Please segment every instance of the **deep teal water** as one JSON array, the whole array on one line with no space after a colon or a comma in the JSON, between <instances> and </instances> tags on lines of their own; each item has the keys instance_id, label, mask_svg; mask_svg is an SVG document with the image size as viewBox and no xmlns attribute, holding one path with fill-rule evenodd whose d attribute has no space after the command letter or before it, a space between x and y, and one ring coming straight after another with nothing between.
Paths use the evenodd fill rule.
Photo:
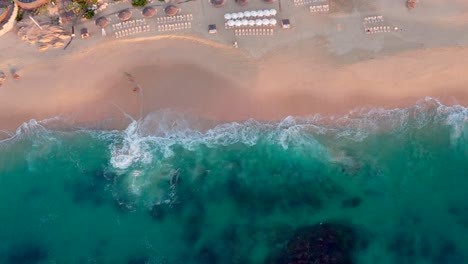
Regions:
<instances>
[{"instance_id":1,"label":"deep teal water","mask_svg":"<svg viewBox=\"0 0 468 264\"><path fill-rule=\"evenodd\" d=\"M0 143L0 263L272 263L298 228L327 221L343 223L353 226L367 243L353 251L353 263L468 263L468 109L461 106L446 107L433 99L425 99L410 108L390 110L374 109L356 112L337 118L306 117L288 118L276 123L251 120L245 122L212 125L171 112L151 114L141 121L133 121L126 130L118 131L62 127L45 122L32 121L19 128L15 136Z\"/></svg>"}]
</instances>

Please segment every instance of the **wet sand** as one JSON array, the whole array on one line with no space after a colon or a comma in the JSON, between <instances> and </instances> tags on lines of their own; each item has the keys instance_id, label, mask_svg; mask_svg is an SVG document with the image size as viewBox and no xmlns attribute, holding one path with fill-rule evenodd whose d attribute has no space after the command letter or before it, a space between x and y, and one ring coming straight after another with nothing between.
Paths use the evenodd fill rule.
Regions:
<instances>
[{"instance_id":1,"label":"wet sand","mask_svg":"<svg viewBox=\"0 0 468 264\"><path fill-rule=\"evenodd\" d=\"M301 41L274 49L262 56L252 56L244 50L224 46L178 39L106 43L91 49L61 56L52 54L45 60L37 58L24 63L19 72L23 78L18 82L9 78L0 90L0 128L12 131L22 123L30 119L39 120L63 114L70 122L88 122L110 117L122 117L124 112L136 117L149 112L171 109L186 112L199 116L226 121L254 118L261 119L279 119L289 115L343 114L358 107L400 107L412 104L417 100L426 96L434 97L446 103L468 105L467 80L463 58L468 57L468 47L430 48L404 51L387 55L376 55L359 58L360 54L341 56L330 53L319 47L311 48L307 42ZM131 72L143 88L143 94L132 93L132 85L126 78L123 72Z\"/></svg>"}]
</instances>

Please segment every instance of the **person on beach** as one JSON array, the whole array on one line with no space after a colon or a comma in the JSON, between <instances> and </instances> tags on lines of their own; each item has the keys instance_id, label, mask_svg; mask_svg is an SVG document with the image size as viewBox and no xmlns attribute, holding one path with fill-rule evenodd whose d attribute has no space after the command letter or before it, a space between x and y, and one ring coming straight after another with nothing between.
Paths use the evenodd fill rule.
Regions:
<instances>
[{"instance_id":1,"label":"person on beach","mask_svg":"<svg viewBox=\"0 0 468 264\"><path fill-rule=\"evenodd\" d=\"M132 90L134 91L132 92L138 93L142 90L141 89L139 86L135 86Z\"/></svg>"},{"instance_id":2,"label":"person on beach","mask_svg":"<svg viewBox=\"0 0 468 264\"><path fill-rule=\"evenodd\" d=\"M4 72L2 71L0 71L0 86L3 84L6 79L6 76Z\"/></svg>"},{"instance_id":3,"label":"person on beach","mask_svg":"<svg viewBox=\"0 0 468 264\"><path fill-rule=\"evenodd\" d=\"M11 72L12 76L14 80L19 80L20 78L21 77L17 74L16 70L12 69Z\"/></svg>"}]
</instances>

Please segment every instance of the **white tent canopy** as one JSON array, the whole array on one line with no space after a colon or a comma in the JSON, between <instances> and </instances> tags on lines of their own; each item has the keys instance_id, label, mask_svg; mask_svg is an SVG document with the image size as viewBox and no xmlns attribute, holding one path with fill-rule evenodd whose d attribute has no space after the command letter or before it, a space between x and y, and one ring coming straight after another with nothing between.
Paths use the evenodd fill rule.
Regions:
<instances>
[{"instance_id":1,"label":"white tent canopy","mask_svg":"<svg viewBox=\"0 0 468 264\"><path fill-rule=\"evenodd\" d=\"M273 26L277 24L277 20L273 18L270 19L270 24L273 25Z\"/></svg>"},{"instance_id":2,"label":"white tent canopy","mask_svg":"<svg viewBox=\"0 0 468 264\"><path fill-rule=\"evenodd\" d=\"M255 24L255 20L249 20L248 23L249 26L254 26Z\"/></svg>"},{"instance_id":3,"label":"white tent canopy","mask_svg":"<svg viewBox=\"0 0 468 264\"><path fill-rule=\"evenodd\" d=\"M275 9L267 9L265 10L254 10L241 12L233 13L228 13L224 14L224 19L227 20L234 20L246 18L254 18L258 17L259 18L276 16L277 14L277 10Z\"/></svg>"},{"instance_id":4,"label":"white tent canopy","mask_svg":"<svg viewBox=\"0 0 468 264\"><path fill-rule=\"evenodd\" d=\"M228 20L227 24L229 25L227 26L233 27L235 25L235 21L233 20Z\"/></svg>"},{"instance_id":5,"label":"white tent canopy","mask_svg":"<svg viewBox=\"0 0 468 264\"><path fill-rule=\"evenodd\" d=\"M243 19L242 22L242 26L247 26L248 24L248 20L247 19Z\"/></svg>"},{"instance_id":6,"label":"white tent canopy","mask_svg":"<svg viewBox=\"0 0 468 264\"><path fill-rule=\"evenodd\" d=\"M270 20L266 18L262 20L263 25L269 25L270 24Z\"/></svg>"},{"instance_id":7,"label":"white tent canopy","mask_svg":"<svg viewBox=\"0 0 468 264\"><path fill-rule=\"evenodd\" d=\"M255 23L257 26L261 26L263 24L262 19L257 19L255 22Z\"/></svg>"},{"instance_id":8,"label":"white tent canopy","mask_svg":"<svg viewBox=\"0 0 468 264\"><path fill-rule=\"evenodd\" d=\"M236 20L235 22L235 26L238 27L242 26L242 24L241 20Z\"/></svg>"}]
</instances>

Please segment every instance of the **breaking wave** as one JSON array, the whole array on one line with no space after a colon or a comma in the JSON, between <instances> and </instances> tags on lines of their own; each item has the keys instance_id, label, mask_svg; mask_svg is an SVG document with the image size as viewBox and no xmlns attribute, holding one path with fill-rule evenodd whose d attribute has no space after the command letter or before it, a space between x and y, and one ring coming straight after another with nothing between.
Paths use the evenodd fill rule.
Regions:
<instances>
[{"instance_id":1,"label":"breaking wave","mask_svg":"<svg viewBox=\"0 0 468 264\"><path fill-rule=\"evenodd\" d=\"M65 119L61 116L40 121L32 120L24 123L0 143L27 139L33 141L38 138L42 139L53 140L58 133L67 132L83 132L110 142L109 148L111 153L110 164L117 169L126 169L133 165L150 164L154 159L155 154L159 157L167 158L173 155L172 147L179 146L190 150L202 145L207 147L226 146L236 144L252 146L260 142L267 142L280 145L285 150L292 146L299 147L313 146L315 156L326 155L327 151L326 147L319 142L328 139L339 139L359 142L371 135L379 133L401 133L414 129L422 129L428 126L436 125L447 126L450 131L450 136L452 143L468 142L468 108L460 105L450 106L445 105L435 99L428 97L420 100L413 106L395 109L373 108L356 109L343 116L323 116L318 114L310 116L298 117L289 116L279 121L261 121L250 119L243 122L217 123L213 121L200 119L186 114L172 111L163 111L152 113L140 120L132 120L125 130L102 130L65 127Z\"/></svg>"},{"instance_id":2,"label":"breaking wave","mask_svg":"<svg viewBox=\"0 0 468 264\"><path fill-rule=\"evenodd\" d=\"M173 154L171 147L177 145L188 149L192 149L200 145L211 147L239 144L252 146L261 141L267 141L273 144L279 144L282 148L287 149L291 146L308 146L313 145L317 155L326 154L326 148L320 143L320 139L329 138L342 139L360 142L370 135L378 133L401 133L413 129L421 129L433 125L444 125L449 127L452 142L455 143L461 140L465 143L468 139L468 108L459 105L453 106L447 106L432 98L424 98L411 107L396 109L377 108L352 110L349 114L340 117L316 115L305 117L295 117L289 116L278 122L264 122L251 119L244 122L235 122L219 124L211 128L203 128L203 125L197 127L190 117L169 111L146 116L143 120L133 120L129 126L122 132L123 140L112 144L112 155L111 163L115 168L124 169L135 163L150 163L152 159L152 152L156 152L167 158Z\"/></svg>"}]
</instances>

